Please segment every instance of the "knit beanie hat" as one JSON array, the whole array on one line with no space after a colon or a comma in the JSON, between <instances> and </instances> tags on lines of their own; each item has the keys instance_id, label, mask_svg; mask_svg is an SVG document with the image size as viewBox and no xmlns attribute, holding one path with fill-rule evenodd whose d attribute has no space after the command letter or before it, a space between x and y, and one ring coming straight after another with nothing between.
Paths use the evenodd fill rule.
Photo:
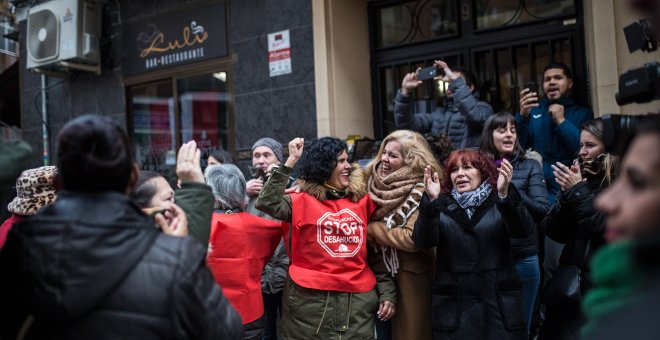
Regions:
<instances>
[{"instance_id":1,"label":"knit beanie hat","mask_svg":"<svg viewBox=\"0 0 660 340\"><path fill-rule=\"evenodd\" d=\"M282 154L282 144L277 141L273 139L268 137L264 137L255 142L252 147L252 151L258 147L260 146L264 146L270 148L273 152L277 159L281 162L283 157Z\"/></svg>"},{"instance_id":2,"label":"knit beanie hat","mask_svg":"<svg viewBox=\"0 0 660 340\"><path fill-rule=\"evenodd\" d=\"M54 202L56 198L54 183L57 171L55 166L44 166L39 168L24 170L17 180L16 185L17 196L9 204L7 208L9 212L19 215L27 216L36 215L37 211L46 205Z\"/></svg>"}]
</instances>

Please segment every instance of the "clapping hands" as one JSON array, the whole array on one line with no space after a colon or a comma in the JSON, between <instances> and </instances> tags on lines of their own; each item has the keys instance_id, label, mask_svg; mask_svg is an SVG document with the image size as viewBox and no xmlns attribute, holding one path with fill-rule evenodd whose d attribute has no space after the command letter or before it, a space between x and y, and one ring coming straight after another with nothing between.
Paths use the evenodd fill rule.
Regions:
<instances>
[{"instance_id":1,"label":"clapping hands","mask_svg":"<svg viewBox=\"0 0 660 340\"><path fill-rule=\"evenodd\" d=\"M513 167L509 161L505 157L498 169L499 174L497 182L497 188L499 197L506 197L508 194L508 189L509 185L512 181Z\"/></svg>"},{"instance_id":2,"label":"clapping hands","mask_svg":"<svg viewBox=\"0 0 660 340\"><path fill-rule=\"evenodd\" d=\"M441 190L441 186L438 173L434 171L431 175L432 170L430 165L427 165L424 171L424 179L425 191L431 200L435 200L439 195Z\"/></svg>"}]
</instances>

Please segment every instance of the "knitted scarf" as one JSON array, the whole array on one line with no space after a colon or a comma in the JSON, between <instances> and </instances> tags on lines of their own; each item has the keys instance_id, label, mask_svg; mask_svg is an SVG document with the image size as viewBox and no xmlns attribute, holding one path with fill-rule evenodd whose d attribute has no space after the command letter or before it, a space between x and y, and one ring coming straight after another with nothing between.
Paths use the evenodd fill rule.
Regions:
<instances>
[{"instance_id":1,"label":"knitted scarf","mask_svg":"<svg viewBox=\"0 0 660 340\"><path fill-rule=\"evenodd\" d=\"M368 182L368 190L371 197L378 207L372 216L372 220L380 220L393 213L395 209L401 207L406 200L411 191L417 183L423 182L423 174L414 174L411 167L405 166L393 172L384 178L381 178L379 170L380 164L379 163ZM405 220L401 221L399 217L395 217L396 221L394 225L405 225ZM393 225L387 224L391 227Z\"/></svg>"},{"instance_id":2,"label":"knitted scarf","mask_svg":"<svg viewBox=\"0 0 660 340\"><path fill-rule=\"evenodd\" d=\"M421 200L424 188L422 175L415 175L410 167L403 167L384 178L380 177L379 171L376 170L368 182L368 190L372 199L379 206L372 216L373 220L384 220L388 228L397 227L404 227L408 219L417 209ZM399 263L396 249L382 245L378 247L374 245L377 253L379 247L382 253L383 261L393 277L398 271Z\"/></svg>"},{"instance_id":3,"label":"knitted scarf","mask_svg":"<svg viewBox=\"0 0 660 340\"><path fill-rule=\"evenodd\" d=\"M585 336L597 329L602 323L605 316L615 313L623 307L635 303L639 296L635 297L635 293L644 276L642 269L633 262L633 243L629 241L620 241L602 247L594 256L591 264L594 287L586 295L582 302L582 310L588 321L582 329L582 335Z\"/></svg>"},{"instance_id":4,"label":"knitted scarf","mask_svg":"<svg viewBox=\"0 0 660 340\"><path fill-rule=\"evenodd\" d=\"M491 185L484 181L478 188L472 191L463 193L458 193L455 188L452 188L451 195L466 212L470 220L472 216L477 207L479 206L489 197L492 190Z\"/></svg>"}]
</instances>

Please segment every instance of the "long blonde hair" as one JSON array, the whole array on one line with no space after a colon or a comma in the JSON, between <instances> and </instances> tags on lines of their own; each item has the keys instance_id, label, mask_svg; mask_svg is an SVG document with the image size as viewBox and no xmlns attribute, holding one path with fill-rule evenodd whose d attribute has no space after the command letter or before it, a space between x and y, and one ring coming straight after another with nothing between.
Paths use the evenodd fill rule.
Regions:
<instances>
[{"instance_id":1,"label":"long blonde hair","mask_svg":"<svg viewBox=\"0 0 660 340\"><path fill-rule=\"evenodd\" d=\"M423 175L424 169L427 165L431 165L432 172L437 172L443 178L444 174L424 137L420 134L410 130L396 130L388 135L383 141L376 156L369 162L365 168L365 172L368 178L376 172L377 168L380 163L386 145L391 141L397 141L401 146L401 152L405 166L411 167L414 174L419 174Z\"/></svg>"}]
</instances>

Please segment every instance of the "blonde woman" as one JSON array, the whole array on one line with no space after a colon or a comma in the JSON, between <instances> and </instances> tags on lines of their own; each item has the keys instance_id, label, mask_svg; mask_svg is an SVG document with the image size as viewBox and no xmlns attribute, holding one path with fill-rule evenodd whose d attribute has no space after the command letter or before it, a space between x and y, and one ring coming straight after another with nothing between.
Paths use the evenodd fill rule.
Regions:
<instances>
[{"instance_id":1,"label":"blonde woman","mask_svg":"<svg viewBox=\"0 0 660 340\"><path fill-rule=\"evenodd\" d=\"M368 236L379 245L379 250L397 284L397 312L392 320L392 339L431 339L431 284L433 280L434 256L433 249L417 249L412 239L413 228L418 215L418 208L424 189L424 167L429 164L435 173L443 174L423 135L409 130L397 130L385 138L375 158L366 167L365 171L368 177L368 190L373 201L377 204L377 208L368 227Z\"/></svg>"}]
</instances>

